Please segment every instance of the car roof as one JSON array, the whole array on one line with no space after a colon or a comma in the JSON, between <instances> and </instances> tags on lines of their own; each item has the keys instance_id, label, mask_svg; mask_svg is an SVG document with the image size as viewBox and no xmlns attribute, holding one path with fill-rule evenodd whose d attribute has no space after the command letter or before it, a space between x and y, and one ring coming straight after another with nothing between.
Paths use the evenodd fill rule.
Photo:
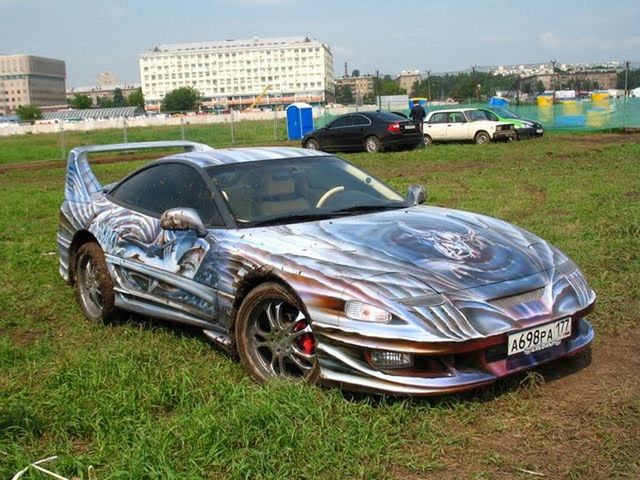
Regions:
<instances>
[{"instance_id":1,"label":"car roof","mask_svg":"<svg viewBox=\"0 0 640 480\"><path fill-rule=\"evenodd\" d=\"M432 110L428 113L434 114L432 113L438 113L456 111L471 111L478 110L483 108L485 107L462 107L460 108L451 108L436 110Z\"/></svg>"},{"instance_id":2,"label":"car roof","mask_svg":"<svg viewBox=\"0 0 640 480\"><path fill-rule=\"evenodd\" d=\"M235 148L188 152L175 154L161 158L157 162L163 162L169 160L177 160L186 161L202 168L214 166L248 162L274 160L289 158L314 157L329 156L330 154L320 151L301 148L289 147L254 147L252 148Z\"/></svg>"}]
</instances>

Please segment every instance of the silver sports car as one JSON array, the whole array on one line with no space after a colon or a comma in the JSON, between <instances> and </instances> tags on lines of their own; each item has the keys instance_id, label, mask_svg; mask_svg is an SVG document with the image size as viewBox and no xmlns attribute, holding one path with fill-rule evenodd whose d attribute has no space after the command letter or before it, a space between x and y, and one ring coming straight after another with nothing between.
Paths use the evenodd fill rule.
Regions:
<instances>
[{"instance_id":1,"label":"silver sports car","mask_svg":"<svg viewBox=\"0 0 640 480\"><path fill-rule=\"evenodd\" d=\"M537 236L505 222L478 214L424 205L424 188L411 185L405 198L367 172L333 155L299 148L250 148L218 150L192 142L154 142L77 148L70 152L58 234L61 276L76 289L81 308L89 319L104 322L123 310L197 326L221 347L237 354L249 373L261 382L273 377L298 378L346 388L392 394L432 395L478 387L515 372L577 352L592 341L594 333L585 316L594 307L595 295L578 268L567 256ZM185 151L149 163L115 184L102 186L92 172L87 156L92 152L180 147Z\"/></svg>"}]
</instances>

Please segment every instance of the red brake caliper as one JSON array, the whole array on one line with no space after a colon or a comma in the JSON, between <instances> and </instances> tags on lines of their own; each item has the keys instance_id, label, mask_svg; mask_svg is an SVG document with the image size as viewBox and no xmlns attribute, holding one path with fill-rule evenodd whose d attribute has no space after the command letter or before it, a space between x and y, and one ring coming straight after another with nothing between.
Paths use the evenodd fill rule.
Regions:
<instances>
[{"instance_id":1,"label":"red brake caliper","mask_svg":"<svg viewBox=\"0 0 640 480\"><path fill-rule=\"evenodd\" d=\"M312 355L314 352L315 344L315 340L312 333L306 333L301 335L296 338L296 342L299 347L305 354ZM299 331L307 327L307 321L301 320L294 326L293 331L295 332Z\"/></svg>"}]
</instances>

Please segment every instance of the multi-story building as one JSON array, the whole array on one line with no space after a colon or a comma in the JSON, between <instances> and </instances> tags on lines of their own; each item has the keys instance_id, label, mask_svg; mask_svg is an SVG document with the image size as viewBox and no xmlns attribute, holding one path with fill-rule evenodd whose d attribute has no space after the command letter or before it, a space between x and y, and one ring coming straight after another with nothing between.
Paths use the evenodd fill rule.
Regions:
<instances>
[{"instance_id":1,"label":"multi-story building","mask_svg":"<svg viewBox=\"0 0 640 480\"><path fill-rule=\"evenodd\" d=\"M113 100L116 89L120 89L125 99L132 93L136 91L141 86L138 84L119 84L117 78L114 74L107 72L98 74L95 85L71 87L67 90L66 95L67 99L70 100L79 95L86 95L90 97L94 104L98 105L102 99L107 100Z\"/></svg>"},{"instance_id":2,"label":"multi-story building","mask_svg":"<svg viewBox=\"0 0 640 480\"><path fill-rule=\"evenodd\" d=\"M413 70L405 71L403 70L398 77L396 81L397 81L399 87L404 89L408 95L411 95L414 87L414 83L421 81L421 75L419 70Z\"/></svg>"},{"instance_id":3,"label":"multi-story building","mask_svg":"<svg viewBox=\"0 0 640 480\"><path fill-rule=\"evenodd\" d=\"M374 93L374 77L368 75L364 75L366 76L350 77L346 76L335 80L336 87L341 87L348 86L351 88L356 104L362 104L363 100L365 96Z\"/></svg>"},{"instance_id":4,"label":"multi-story building","mask_svg":"<svg viewBox=\"0 0 640 480\"><path fill-rule=\"evenodd\" d=\"M330 48L321 42L305 37L270 38L164 45L157 46L140 56L139 64L142 90L149 109L157 107L168 92L180 87L191 86L200 92L206 104L212 106L216 104L237 108L272 105L302 101L319 104L332 101L334 96L333 59Z\"/></svg>"},{"instance_id":5,"label":"multi-story building","mask_svg":"<svg viewBox=\"0 0 640 480\"><path fill-rule=\"evenodd\" d=\"M66 105L65 88L66 72L65 61L30 55L1 55L0 60L0 112L5 114L14 112L21 105L34 105L42 108Z\"/></svg>"}]
</instances>

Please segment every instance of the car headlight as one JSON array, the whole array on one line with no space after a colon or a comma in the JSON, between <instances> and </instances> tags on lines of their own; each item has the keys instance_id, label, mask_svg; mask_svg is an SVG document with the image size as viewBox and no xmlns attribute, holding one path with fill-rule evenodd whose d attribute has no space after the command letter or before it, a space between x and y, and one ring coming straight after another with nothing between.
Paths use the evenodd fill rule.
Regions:
<instances>
[{"instance_id":1,"label":"car headlight","mask_svg":"<svg viewBox=\"0 0 640 480\"><path fill-rule=\"evenodd\" d=\"M391 320L392 315L384 309L370 305L360 301L354 300L350 300L346 302L344 310L347 317L353 320L378 323L387 323Z\"/></svg>"}]
</instances>

